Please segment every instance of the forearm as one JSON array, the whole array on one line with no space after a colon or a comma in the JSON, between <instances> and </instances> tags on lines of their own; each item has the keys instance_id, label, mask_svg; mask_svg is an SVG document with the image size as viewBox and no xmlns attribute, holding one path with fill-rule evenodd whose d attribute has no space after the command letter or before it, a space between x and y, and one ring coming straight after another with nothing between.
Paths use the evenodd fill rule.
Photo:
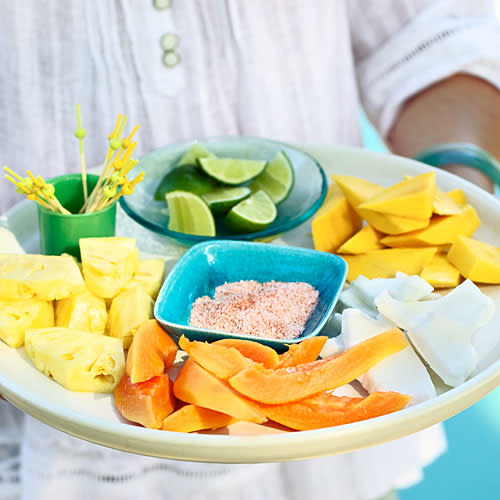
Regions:
<instances>
[{"instance_id":1,"label":"forearm","mask_svg":"<svg viewBox=\"0 0 500 500\"><path fill-rule=\"evenodd\" d=\"M411 157L423 149L442 142L470 142L486 150L500 160L500 142L498 138L498 127L500 123L500 91L485 81L469 75L459 74L442 81L424 90L406 102L400 112L388 136L388 143L391 150L398 154ZM449 170L470 180L491 192L492 188L491 181L483 174L469 167L450 166Z\"/></svg>"}]
</instances>

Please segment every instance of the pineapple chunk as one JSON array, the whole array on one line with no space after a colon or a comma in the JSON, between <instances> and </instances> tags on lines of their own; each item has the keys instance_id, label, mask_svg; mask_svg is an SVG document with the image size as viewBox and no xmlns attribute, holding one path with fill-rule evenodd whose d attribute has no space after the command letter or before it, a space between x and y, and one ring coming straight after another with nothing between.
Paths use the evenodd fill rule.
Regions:
<instances>
[{"instance_id":1,"label":"pineapple chunk","mask_svg":"<svg viewBox=\"0 0 500 500\"><path fill-rule=\"evenodd\" d=\"M54 309L51 302L43 301L36 299L28 299L20 301L0 301L0 338L11 347L16 348L22 347L24 344L26 330L32 328L41 328L54 326Z\"/></svg>"},{"instance_id":2,"label":"pineapple chunk","mask_svg":"<svg viewBox=\"0 0 500 500\"><path fill-rule=\"evenodd\" d=\"M82 265L85 282L89 290L96 295L103 298L111 298L117 295L138 269L139 261L139 255L134 238L111 237L107 238L80 238L80 246Z\"/></svg>"},{"instance_id":3,"label":"pineapple chunk","mask_svg":"<svg viewBox=\"0 0 500 500\"><path fill-rule=\"evenodd\" d=\"M56 326L70 328L97 334L104 334L107 320L107 311L104 299L97 297L87 290L84 292L56 302L55 312L56 314Z\"/></svg>"},{"instance_id":4,"label":"pineapple chunk","mask_svg":"<svg viewBox=\"0 0 500 500\"><path fill-rule=\"evenodd\" d=\"M45 301L65 298L71 295L85 290L85 285L78 266L72 258L63 256L26 255L2 254L0 258L0 300L24 300L34 298Z\"/></svg>"},{"instance_id":5,"label":"pineapple chunk","mask_svg":"<svg viewBox=\"0 0 500 500\"><path fill-rule=\"evenodd\" d=\"M54 327L53 328L33 329L26 332L25 350L37 369L69 390L81 392L112 392L125 372L125 359L121 341L117 339L66 328Z\"/></svg>"},{"instance_id":6,"label":"pineapple chunk","mask_svg":"<svg viewBox=\"0 0 500 500\"><path fill-rule=\"evenodd\" d=\"M163 279L165 267L165 263L163 259L152 259L150 260L140 260L138 269L131 280L126 284L122 291L127 291L137 285L142 286L147 293L155 300L163 282Z\"/></svg>"},{"instance_id":7,"label":"pineapple chunk","mask_svg":"<svg viewBox=\"0 0 500 500\"><path fill-rule=\"evenodd\" d=\"M110 336L118 338L122 340L124 349L128 349L137 330L143 322L153 317L153 308L154 302L142 286L136 286L128 290L121 293L114 298L110 307L108 316L107 331Z\"/></svg>"}]
</instances>

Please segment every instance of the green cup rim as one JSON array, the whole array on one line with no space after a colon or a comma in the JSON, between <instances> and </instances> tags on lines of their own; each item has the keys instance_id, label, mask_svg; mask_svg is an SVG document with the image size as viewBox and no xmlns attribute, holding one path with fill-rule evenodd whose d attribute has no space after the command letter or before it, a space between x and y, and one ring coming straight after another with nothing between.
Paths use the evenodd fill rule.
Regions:
<instances>
[{"instance_id":1,"label":"green cup rim","mask_svg":"<svg viewBox=\"0 0 500 500\"><path fill-rule=\"evenodd\" d=\"M37 203L38 209L45 214L50 215L55 217L68 218L72 218L76 217L81 218L87 218L105 214L110 211L114 208L116 208L117 200L109 206L100 210L94 212L81 214L65 214L54 212L44 207ZM55 183L57 184L65 181L72 180L76 179L81 180L81 174L77 173L73 173L71 174L65 174L51 178L46 181L48 183ZM94 178L98 179L100 177L96 174L87 174L87 178Z\"/></svg>"}]
</instances>

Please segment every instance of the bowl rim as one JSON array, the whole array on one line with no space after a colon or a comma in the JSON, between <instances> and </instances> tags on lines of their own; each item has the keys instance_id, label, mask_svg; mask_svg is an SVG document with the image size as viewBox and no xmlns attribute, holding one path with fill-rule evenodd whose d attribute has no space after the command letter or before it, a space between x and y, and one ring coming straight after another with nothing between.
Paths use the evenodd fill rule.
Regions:
<instances>
[{"instance_id":1,"label":"bowl rim","mask_svg":"<svg viewBox=\"0 0 500 500\"><path fill-rule=\"evenodd\" d=\"M221 239L201 242L188 249L175 264L164 281L157 297L154 308L154 317L159 323L175 328L199 333L208 334L222 338L235 338L254 341L264 341L269 345L273 344L278 346L299 343L308 338L318 335L332 315L346 280L348 268L347 263L341 256L308 248L301 247L273 245L268 243L226 240ZM173 322L161 316L158 305L168 299L168 295L164 297L166 289L170 282L179 278L179 268L183 266L183 261L192 257L193 254L203 254L205 248L215 244L228 246L262 247L266 246L277 254L292 250L295 254L307 254L324 258L328 261L335 261L341 264L342 273L339 280L339 285L329 301L327 308L315 327L311 332L293 339L277 339L266 337L259 337L205 328L191 326Z\"/></svg>"},{"instance_id":2,"label":"bowl rim","mask_svg":"<svg viewBox=\"0 0 500 500\"><path fill-rule=\"evenodd\" d=\"M188 145L197 142L203 145L204 143L218 140L222 141L226 140L236 142L239 140L248 140L260 141L278 146L283 146L310 159L313 165L315 165L321 177L321 188L317 197L311 206L310 206L295 218L278 227L268 228L257 232L240 234L207 236L195 235L173 231L158 225L144 218L134 210L123 196L118 200L121 207L128 216L144 227L158 234L170 237L180 242L185 241L191 244L206 241L225 240L229 241L233 240L238 241L252 240L265 238L289 231L299 226L311 217L318 211L326 197L328 186L328 181L326 175L322 166L313 156L291 144L256 136L234 135L224 135L222 136L210 136L174 142L168 144L160 148L157 148L141 156L141 159L161 149L165 149L174 146Z\"/></svg>"}]
</instances>

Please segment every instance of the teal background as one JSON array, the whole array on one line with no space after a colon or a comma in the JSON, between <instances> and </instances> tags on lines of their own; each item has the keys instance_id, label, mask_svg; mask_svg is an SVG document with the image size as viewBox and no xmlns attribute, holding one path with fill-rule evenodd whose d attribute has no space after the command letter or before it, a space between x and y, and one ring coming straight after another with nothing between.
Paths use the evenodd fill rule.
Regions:
<instances>
[{"instance_id":1,"label":"teal background","mask_svg":"<svg viewBox=\"0 0 500 500\"><path fill-rule=\"evenodd\" d=\"M448 450L445 454L424 470L424 480L416 486L399 492L400 500L491 500L500 498L500 475L499 471L500 447L500 387L482 400L458 415L449 419L444 423L448 442ZM364 116L361 117L364 144L367 149L378 151L388 151L385 146Z\"/></svg>"}]
</instances>

